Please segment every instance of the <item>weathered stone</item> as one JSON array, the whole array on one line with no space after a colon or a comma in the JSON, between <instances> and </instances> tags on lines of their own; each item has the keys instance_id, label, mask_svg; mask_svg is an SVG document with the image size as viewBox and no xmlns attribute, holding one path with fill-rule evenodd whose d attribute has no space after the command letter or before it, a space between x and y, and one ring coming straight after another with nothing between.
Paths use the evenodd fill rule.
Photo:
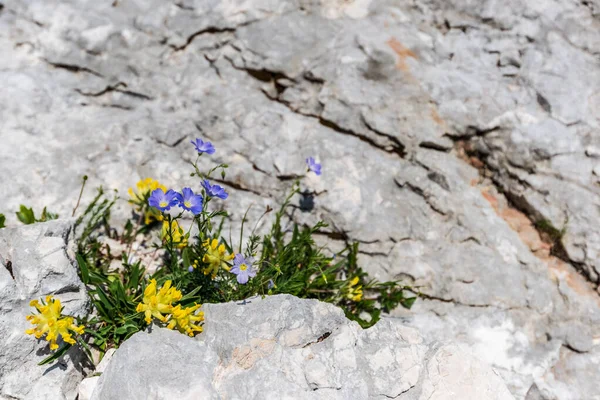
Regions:
<instances>
[{"instance_id":1,"label":"weathered stone","mask_svg":"<svg viewBox=\"0 0 600 400\"><path fill-rule=\"evenodd\" d=\"M204 306L206 330L194 340L179 333L154 327L151 333L137 333L120 347L100 379L92 399L199 398L266 398L362 399L386 397L404 399L513 399L502 380L487 366L454 344L426 345L416 330L404 326L397 320L385 319L368 330L361 329L357 323L347 320L339 308L313 300L302 300L291 296L281 295L264 298L252 298L245 302Z\"/></svg>"},{"instance_id":2,"label":"weathered stone","mask_svg":"<svg viewBox=\"0 0 600 400\"><path fill-rule=\"evenodd\" d=\"M88 376L82 380L78 387L78 400L90 400L95 389L99 382L100 376L106 369L115 353L116 349L110 348L104 355L100 362L95 366L93 376Z\"/></svg>"},{"instance_id":3,"label":"weathered stone","mask_svg":"<svg viewBox=\"0 0 600 400\"><path fill-rule=\"evenodd\" d=\"M43 359L51 354L47 341L24 334L32 325L24 318L33 311L28 302L53 294L64 304L64 314L80 316L87 315L89 305L84 286L79 279L70 248L72 241L72 221L53 221L17 228L5 228L0 230L0 341L2 345L0 352L0 397L14 399L75 399L77 395L77 387L83 376L85 355L74 347L55 363L42 366L36 365Z\"/></svg>"},{"instance_id":4,"label":"weathered stone","mask_svg":"<svg viewBox=\"0 0 600 400\"><path fill-rule=\"evenodd\" d=\"M7 3L0 14L0 70L4 85L0 95L0 157L4 171L0 179L1 210L10 216L26 198L38 210L44 206L69 216L79 193L81 175L89 175L88 186L100 185L124 191L139 179L151 176L174 188L199 185L187 175L194 153L187 141L198 135L215 143L217 154L200 160L203 168L215 161L231 165L222 183L232 194L226 202L234 232L250 204L249 220L257 220L267 206L276 207L295 176L305 173L304 159L311 154L323 162L323 176L303 178L302 189L313 193L313 209L297 208L292 217L303 224L323 219L340 235L318 236L319 243L334 252L346 243L330 236L361 242L360 262L372 276L382 279L401 277L417 285L426 296L405 319L420 329L428 340L455 340L469 347L499 370L515 397L523 399L534 383L547 398L561 398L556 389L574 379L600 380L592 361L579 373L558 369L550 376L560 348L578 349L581 360L592 359L599 344L589 340L600 335L600 310L598 295L585 279L598 285L600 256L598 169L599 130L598 2L417 0L406 4L391 0L365 1L166 1L87 3L49 0ZM592 398L588 385L575 385L570 392L574 398ZM113 215L121 219L132 210L121 202ZM549 240L539 226L563 235ZM583 329L569 329L578 320ZM269 214L258 229L269 225ZM94 195L87 189L83 202Z\"/></svg>"}]
</instances>

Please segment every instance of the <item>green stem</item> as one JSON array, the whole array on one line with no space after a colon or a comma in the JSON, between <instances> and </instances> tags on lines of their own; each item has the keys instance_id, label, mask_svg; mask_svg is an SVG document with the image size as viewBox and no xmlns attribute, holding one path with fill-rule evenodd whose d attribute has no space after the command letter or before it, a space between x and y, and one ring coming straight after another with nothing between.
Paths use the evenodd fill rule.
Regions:
<instances>
[{"instance_id":1,"label":"green stem","mask_svg":"<svg viewBox=\"0 0 600 400\"><path fill-rule=\"evenodd\" d=\"M176 265L176 256L174 251L173 250L173 241L172 222L172 218L170 214L165 214L167 215L168 229L167 250L169 254L171 259L170 272L174 272L174 268Z\"/></svg>"},{"instance_id":2,"label":"green stem","mask_svg":"<svg viewBox=\"0 0 600 400\"><path fill-rule=\"evenodd\" d=\"M79 206L83 191L88 178L87 175L84 175L82 184L79 195L76 205L73 210L72 215L73 218L74 216L76 211Z\"/></svg>"}]
</instances>

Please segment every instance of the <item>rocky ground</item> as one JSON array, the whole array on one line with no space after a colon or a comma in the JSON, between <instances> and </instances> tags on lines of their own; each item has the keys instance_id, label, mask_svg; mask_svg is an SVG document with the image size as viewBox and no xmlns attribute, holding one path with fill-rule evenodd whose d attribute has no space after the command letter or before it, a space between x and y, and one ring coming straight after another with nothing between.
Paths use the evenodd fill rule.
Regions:
<instances>
[{"instance_id":1,"label":"rocky ground","mask_svg":"<svg viewBox=\"0 0 600 400\"><path fill-rule=\"evenodd\" d=\"M312 154L323 162L323 176L304 180L304 188L314 196L314 211L293 214L298 222L328 221L332 230L323 233L322 241L334 250L347 241L361 242L361 262L372 275L385 279L400 277L421 287L426 296L409 312L397 311L404 324L417 328L427 341L452 340L466 346L499 372L516 399L600 399L600 298L597 291L600 271L600 1L590 1L352 0L204 0L22 1L0 3L0 162L4 170L0 177L1 211L8 215L22 203L69 215L79 192L81 175L89 175L88 185L118 188L122 194L139 179L151 176L174 188L191 183L188 173L193 154L189 139L206 137L218 147L214 160L231 165L223 184L232 193L227 202L234 228L248 206L254 204L249 216L256 219L267 205L276 206L291 183L290 178L303 172L305 158Z\"/></svg>"},{"instance_id":2,"label":"rocky ground","mask_svg":"<svg viewBox=\"0 0 600 400\"><path fill-rule=\"evenodd\" d=\"M163 398L210 399L345 399L389 398L410 399L509 400L513 398L500 377L488 366L464 352L456 344L426 345L416 330L404 326L399 320L385 319L371 329L363 330L354 322L348 321L338 307L312 300L302 300L286 294L264 298L252 298L245 303L206 305L204 309L211 323L198 341L162 328L153 329L152 333L138 333L116 352L98 381L92 400L146 399L154 395ZM136 367L141 364L145 365L143 371Z\"/></svg>"}]
</instances>

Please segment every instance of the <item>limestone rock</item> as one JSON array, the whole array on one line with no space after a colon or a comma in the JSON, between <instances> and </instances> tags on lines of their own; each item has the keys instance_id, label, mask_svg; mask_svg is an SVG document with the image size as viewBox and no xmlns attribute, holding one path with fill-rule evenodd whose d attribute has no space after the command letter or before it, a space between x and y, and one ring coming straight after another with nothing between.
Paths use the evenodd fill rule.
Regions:
<instances>
[{"instance_id":1,"label":"limestone rock","mask_svg":"<svg viewBox=\"0 0 600 400\"><path fill-rule=\"evenodd\" d=\"M374 398L423 399L513 399L502 380L490 367L479 361L455 344L425 344L417 331L402 325L399 320L385 319L368 330L361 329L357 324L346 319L338 307L312 300L304 300L285 295L252 298L245 302L204 306L206 320L205 331L195 340L176 332L154 327L151 333L142 332L135 334L120 347L100 379L92 398L99 399L194 398L269 399L367 399Z\"/></svg>"},{"instance_id":2,"label":"limestone rock","mask_svg":"<svg viewBox=\"0 0 600 400\"><path fill-rule=\"evenodd\" d=\"M89 375L84 379L80 383L78 389L78 396L77 400L90 400L100 378L100 376L105 370L111 361L116 349L112 348L107 350L102 359L95 367L93 374L90 377Z\"/></svg>"},{"instance_id":3,"label":"limestone rock","mask_svg":"<svg viewBox=\"0 0 600 400\"><path fill-rule=\"evenodd\" d=\"M16 228L8 228L0 229L0 327L0 398L21 399L75 399L77 395L77 387L83 376L85 355L74 348L55 363L42 366L36 365L51 353L48 344L44 339L37 340L34 336L26 335L24 331L32 326L25 318L31 312L30 301L51 294L60 299L64 306L66 314L81 316L87 314L89 307L87 295L84 286L78 277L70 247L72 243L72 221L53 221Z\"/></svg>"}]
</instances>

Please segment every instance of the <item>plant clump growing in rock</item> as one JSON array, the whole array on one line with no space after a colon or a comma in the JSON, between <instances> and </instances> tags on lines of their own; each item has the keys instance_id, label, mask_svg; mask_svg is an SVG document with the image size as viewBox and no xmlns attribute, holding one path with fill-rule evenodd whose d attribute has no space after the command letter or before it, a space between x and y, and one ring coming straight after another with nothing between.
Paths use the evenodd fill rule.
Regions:
<instances>
[{"instance_id":1,"label":"plant clump growing in rock","mask_svg":"<svg viewBox=\"0 0 600 400\"><path fill-rule=\"evenodd\" d=\"M285 221L293 197L300 193L300 176L294 183L289 194L275 213L270 231L261 236L256 234L256 225L245 240L244 231L248 210L243 217L237 247L221 233L228 213L223 209L229 195L211 176L218 171L225 178L227 165L219 163L204 174L197 166L201 156L214 154L216 150L210 142L197 139L192 142L198 155L191 176L199 179L198 191L186 186L179 191L171 189L151 178L143 179L129 190L129 202L134 208L132 215L121 229L115 229L110 220L111 209L118 199L100 188L96 196L77 221L78 239L76 257L82 279L94 307L91 315L79 319L76 332L84 336L78 341L91 358L91 348L102 353L119 345L133 334L153 324L194 336L202 331L204 316L200 309L202 304L244 300L257 295L291 294L303 298L312 298L339 305L349 317L365 328L377 322L381 314L399 306L410 307L416 298L412 289L396 281L381 282L371 279L357 264L358 244L352 244L336 254L325 254L312 237L327 226L322 221L308 227ZM306 160L308 173L322 175L321 165L311 156ZM50 362L76 342L63 334L63 348L42 362ZM259 220L274 210L268 206ZM118 263L112 253L115 249L120 252ZM145 257L140 257L141 249L146 250ZM53 340L52 349L57 347Z\"/></svg>"}]
</instances>

